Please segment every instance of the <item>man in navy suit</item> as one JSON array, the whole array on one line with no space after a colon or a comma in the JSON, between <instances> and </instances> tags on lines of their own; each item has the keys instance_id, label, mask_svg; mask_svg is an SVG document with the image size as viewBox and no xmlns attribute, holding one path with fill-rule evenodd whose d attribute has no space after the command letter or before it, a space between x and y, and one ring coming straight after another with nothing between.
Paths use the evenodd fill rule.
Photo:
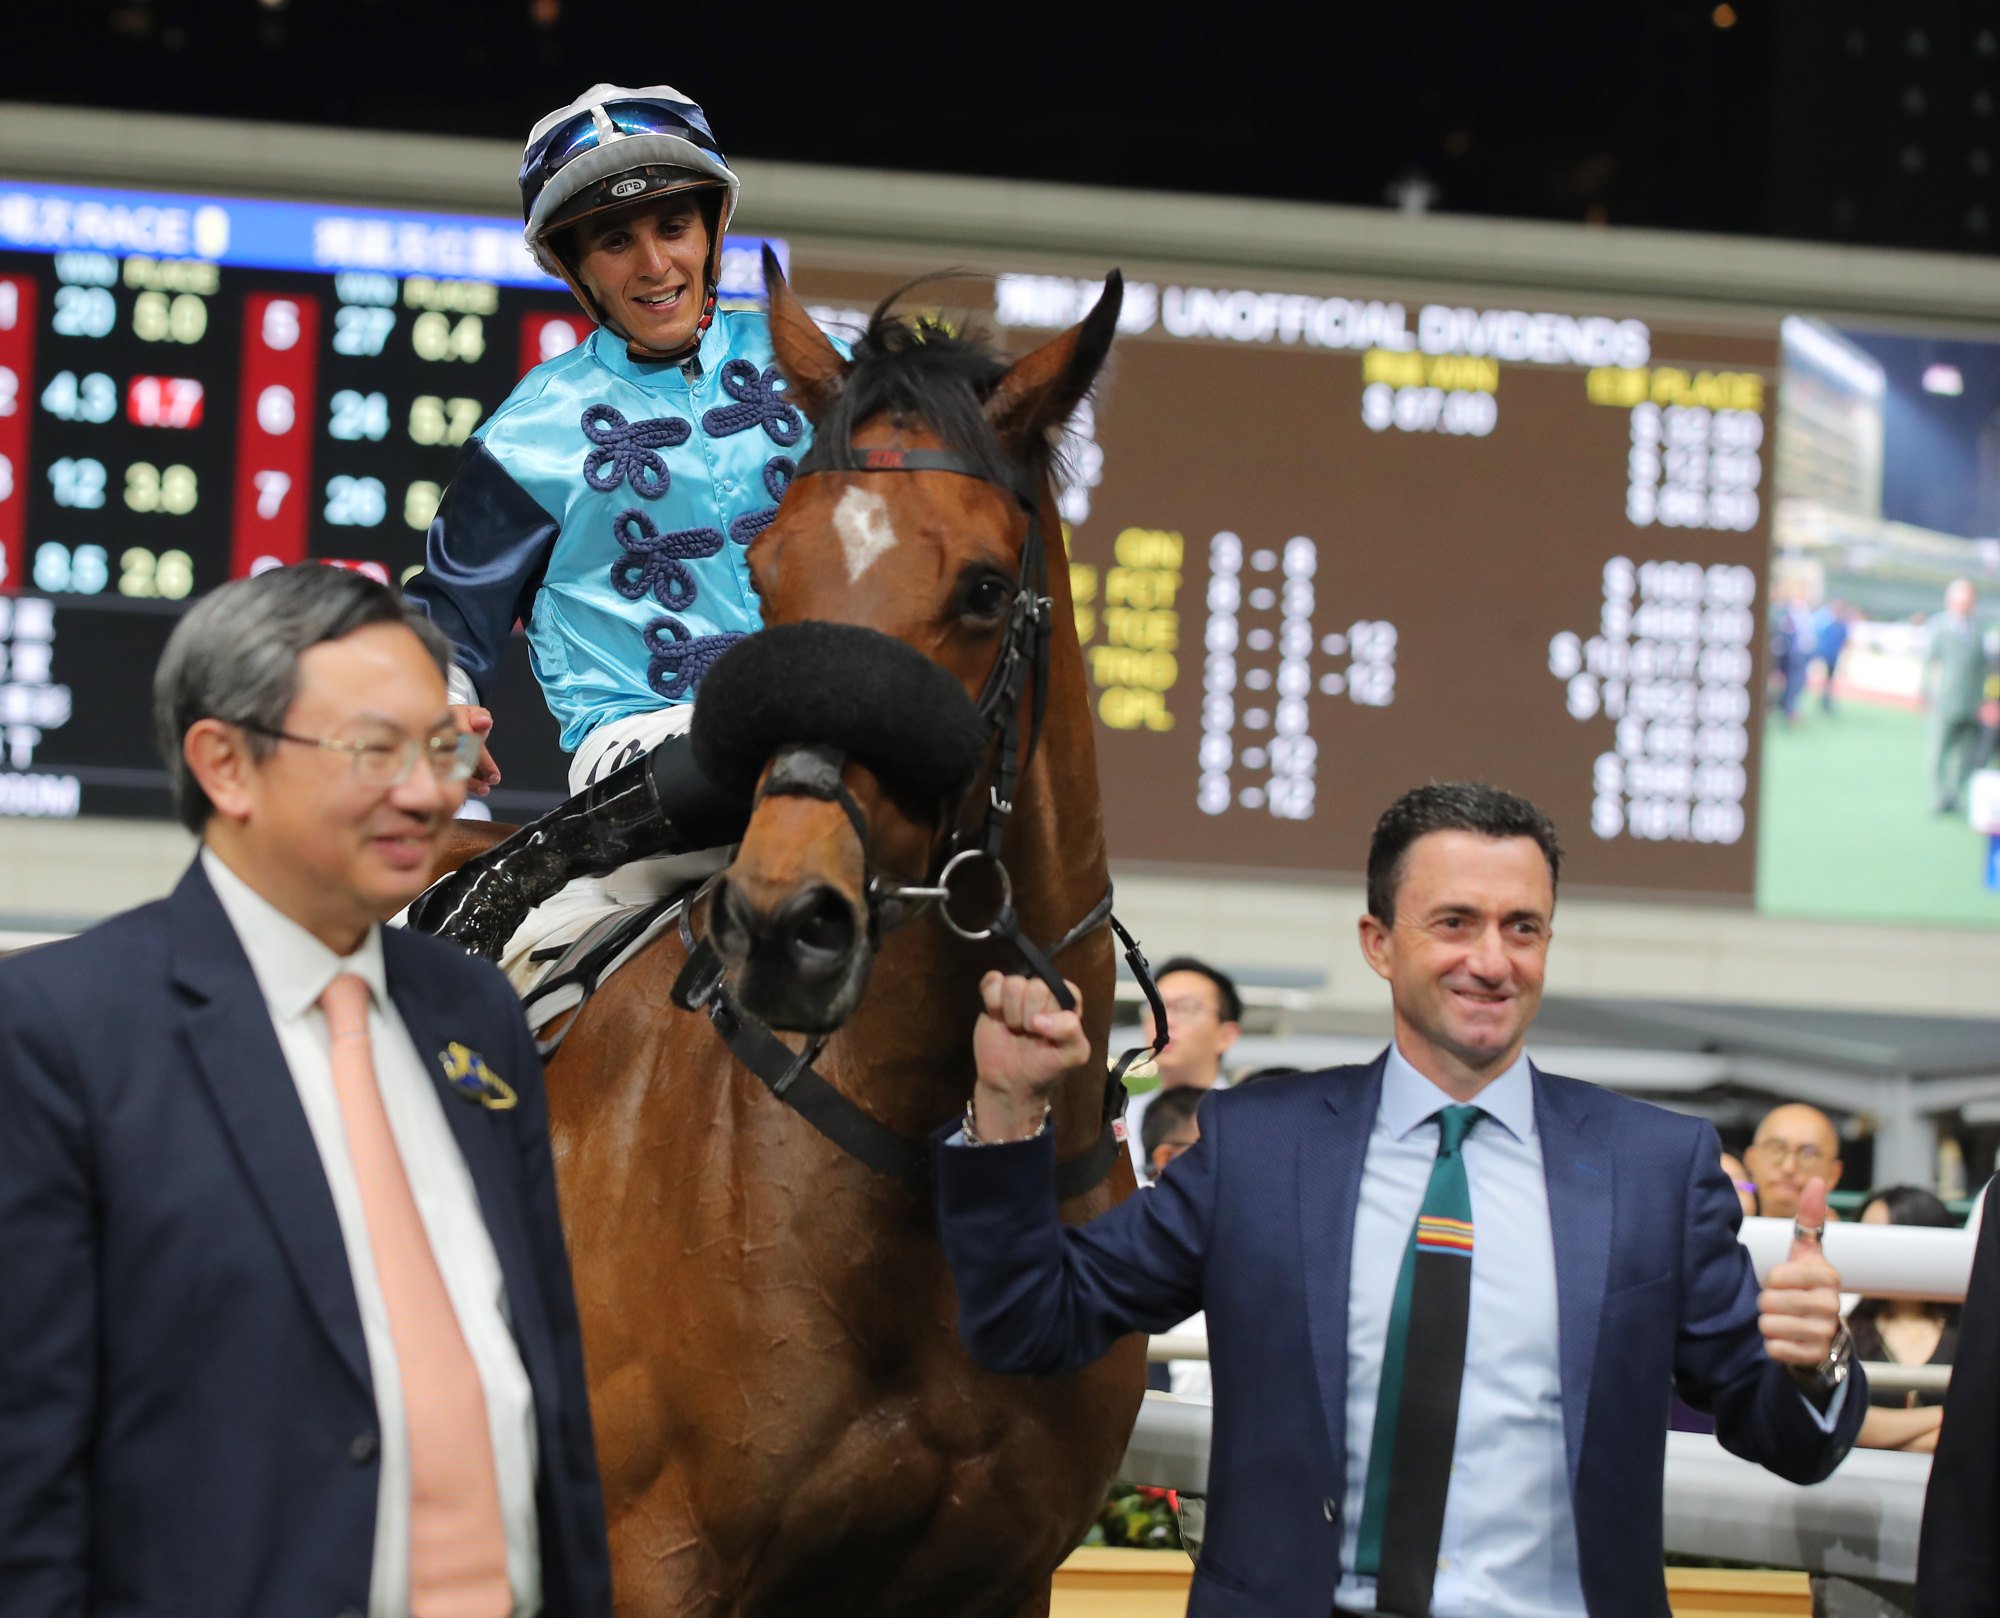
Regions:
<instances>
[{"instance_id":1,"label":"man in navy suit","mask_svg":"<svg viewBox=\"0 0 2000 1618\"><path fill-rule=\"evenodd\" d=\"M557 1209L540 1066L512 994L496 970L434 940L380 927L422 889L478 749L449 720L443 641L389 591L354 573L309 564L222 587L177 626L155 680L155 711L182 818L204 845L171 897L0 965L0 1615L19 1618L197 1613L217 1618L515 1618L609 1614L609 1569L577 1319Z\"/></svg>"},{"instance_id":2,"label":"man in navy suit","mask_svg":"<svg viewBox=\"0 0 2000 1618\"><path fill-rule=\"evenodd\" d=\"M959 1288L962 1333L976 1359L993 1370L1054 1374L1091 1361L1129 1331L1157 1331L1205 1309L1215 1385L1209 1512L1189 1609L1194 1618L1323 1618L1330 1610L1464 1618L1665 1618L1661 1486L1670 1388L1714 1415L1724 1445L1798 1483L1823 1479L1850 1448L1868 1399L1838 1320L1838 1280L1807 1227L1761 1293L1737 1236L1740 1214L1710 1125L1533 1068L1522 1049L1541 994L1560 857L1553 827L1531 804L1487 787L1427 786L1385 813L1371 848L1362 953L1392 989L1395 1041L1375 1062L1213 1095L1202 1104L1200 1137L1148 1193L1079 1228L1058 1223L1045 1118L1048 1091L1089 1054L1078 1023L1039 982L989 975L976 1042L979 1077L965 1129L941 1140L937 1154L942 1239ZM1824 1219L1822 1185L1810 1191L1800 1220Z\"/></svg>"}]
</instances>

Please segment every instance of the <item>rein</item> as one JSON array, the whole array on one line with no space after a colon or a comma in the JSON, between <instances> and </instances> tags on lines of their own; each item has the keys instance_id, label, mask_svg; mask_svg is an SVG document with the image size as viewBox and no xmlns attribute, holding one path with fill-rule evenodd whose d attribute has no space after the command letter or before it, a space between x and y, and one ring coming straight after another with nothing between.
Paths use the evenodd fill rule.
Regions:
<instances>
[{"instance_id":1,"label":"rein","mask_svg":"<svg viewBox=\"0 0 2000 1618\"><path fill-rule=\"evenodd\" d=\"M1000 853L1018 781L1035 757L1046 715L1050 621L1047 556L1035 492L1022 476L1000 483L963 455L948 450L845 447L853 464L838 467L816 442L793 474L946 472L996 484L1012 495L1028 518L1016 587L1001 648L974 707L992 732L993 760L979 841L966 839L962 799L940 819L949 828L930 877L921 886L887 881L873 871L865 817L841 778L845 755L830 746L797 743L777 753L757 796L806 796L841 807L862 849L871 948L879 948L881 934L906 924L934 905L949 930L968 941L1006 943L1027 970L1047 985L1064 1011L1077 1006L1054 961L1100 926L1111 926L1155 1019L1155 1040L1124 1052L1106 1078L1099 1137L1088 1153L1056 1164L1057 1200L1067 1200L1101 1184L1115 1160L1124 1134L1125 1074L1142 1055L1164 1049L1168 1022L1148 962L1136 940L1114 915L1112 889L1058 941L1044 949L1026 935L1012 901L1012 883ZM694 933L691 913L707 887L681 910L679 927L688 958L671 994L681 1008L704 1011L737 1060L822 1134L870 1168L921 1192L930 1188L929 1143L892 1131L830 1084L814 1067L826 1039L810 1039L795 1053L765 1024L743 1010L728 986L721 957L709 940ZM985 927L970 927L953 913L954 877L981 864L992 866L1000 900ZM1022 744L1023 707L1028 707L1025 750Z\"/></svg>"}]
</instances>

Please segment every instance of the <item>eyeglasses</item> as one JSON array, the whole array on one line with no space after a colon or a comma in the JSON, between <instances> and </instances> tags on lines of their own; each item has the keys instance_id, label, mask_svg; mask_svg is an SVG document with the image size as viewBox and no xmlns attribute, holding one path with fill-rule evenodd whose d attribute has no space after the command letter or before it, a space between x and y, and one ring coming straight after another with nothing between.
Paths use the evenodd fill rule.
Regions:
<instances>
[{"instance_id":1,"label":"eyeglasses","mask_svg":"<svg viewBox=\"0 0 2000 1618\"><path fill-rule=\"evenodd\" d=\"M1219 1011L1209 1003L1190 997L1178 997L1161 1001L1170 1020L1185 1021L1205 1014L1219 1016Z\"/></svg>"},{"instance_id":2,"label":"eyeglasses","mask_svg":"<svg viewBox=\"0 0 2000 1618\"><path fill-rule=\"evenodd\" d=\"M1789 1160L1795 1160L1801 1169L1810 1171L1827 1161L1827 1154L1815 1145L1807 1144L1795 1145L1787 1142L1772 1140L1754 1143L1749 1150L1762 1155L1774 1164L1782 1164Z\"/></svg>"},{"instance_id":3,"label":"eyeglasses","mask_svg":"<svg viewBox=\"0 0 2000 1618\"><path fill-rule=\"evenodd\" d=\"M370 787L391 788L402 785L411 777L420 758L426 762L435 778L444 784L467 780L476 768L482 744L474 732L442 731L423 738L384 735L369 739L314 738L252 723L242 723L239 728L252 733L348 755L355 778Z\"/></svg>"}]
</instances>

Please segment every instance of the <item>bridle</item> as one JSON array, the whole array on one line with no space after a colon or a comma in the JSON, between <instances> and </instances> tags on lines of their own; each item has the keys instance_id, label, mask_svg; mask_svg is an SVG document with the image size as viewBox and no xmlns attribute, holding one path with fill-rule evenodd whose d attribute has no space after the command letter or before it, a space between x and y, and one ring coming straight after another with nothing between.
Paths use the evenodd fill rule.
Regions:
<instances>
[{"instance_id":1,"label":"bridle","mask_svg":"<svg viewBox=\"0 0 2000 1618\"><path fill-rule=\"evenodd\" d=\"M1123 1053L1107 1077L1098 1139L1086 1155L1057 1162L1057 1198L1063 1201L1099 1185L1114 1162L1124 1134L1125 1074L1142 1055L1165 1048L1167 1018L1144 953L1113 913L1112 889L1055 944L1041 948L1022 930L1001 853L1017 786L1038 748L1046 715L1052 600L1048 592L1048 560L1035 487L1022 469L1003 481L966 455L944 449L835 447L816 440L794 473L794 480L821 473L880 474L939 472L973 478L1000 488L1021 506L1028 522L1002 642L974 708L989 730L989 763L957 802L944 807L929 874L921 885L892 881L874 871L866 818L842 779L845 755L823 744L797 743L779 749L757 792L756 803L775 796L804 796L840 806L854 832L863 858L870 947L934 907L947 928L968 942L998 941L1009 947L1029 973L1045 982L1064 1011L1076 1003L1054 962L1067 950L1108 923L1154 1016L1155 1040ZM671 996L683 1009L703 1009L738 1060L822 1133L861 1162L922 1192L931 1184L929 1144L889 1129L824 1079L814 1066L826 1040L812 1038L796 1053L736 1001L713 943L694 932L692 913L700 895L682 908L679 927L688 958ZM954 912L959 879L988 866L1000 894L989 921L976 927ZM976 838L968 831L966 810L982 778L987 786Z\"/></svg>"}]
</instances>

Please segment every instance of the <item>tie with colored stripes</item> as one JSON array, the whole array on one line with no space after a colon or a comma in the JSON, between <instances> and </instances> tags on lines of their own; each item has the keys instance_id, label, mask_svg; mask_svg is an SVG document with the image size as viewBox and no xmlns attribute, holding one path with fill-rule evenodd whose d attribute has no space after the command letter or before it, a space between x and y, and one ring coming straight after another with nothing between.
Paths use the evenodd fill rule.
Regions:
<instances>
[{"instance_id":1,"label":"tie with colored stripes","mask_svg":"<svg viewBox=\"0 0 2000 1618\"><path fill-rule=\"evenodd\" d=\"M1377 1577L1376 1610L1403 1618L1425 1618L1429 1611L1450 1476L1463 1372L1473 1253L1473 1222L1462 1144L1483 1113L1477 1106L1459 1105L1439 1112L1439 1150L1399 1275L1384 1352L1356 1560L1356 1573Z\"/></svg>"}]
</instances>

